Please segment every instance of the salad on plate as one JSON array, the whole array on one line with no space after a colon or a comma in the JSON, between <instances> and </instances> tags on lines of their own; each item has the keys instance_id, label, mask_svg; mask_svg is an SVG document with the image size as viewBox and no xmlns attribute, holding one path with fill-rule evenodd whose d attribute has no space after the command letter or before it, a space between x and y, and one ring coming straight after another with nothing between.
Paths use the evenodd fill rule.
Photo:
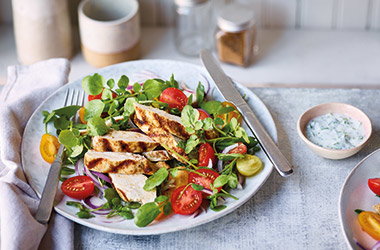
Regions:
<instances>
[{"instance_id":1,"label":"salad on plate","mask_svg":"<svg viewBox=\"0 0 380 250\"><path fill-rule=\"evenodd\" d=\"M53 162L61 144L64 146L60 179L62 193L71 198L65 205L77 208L77 217L85 219L100 219L104 221L116 222L132 219L138 227L144 227L169 217L173 214L190 215L194 217L208 210L219 211L225 209L225 199L239 199L230 192L234 189L243 189L246 176L252 178L264 168L261 159L255 155L259 149L256 138L248 135L242 124L242 117L233 104L209 99L209 85L200 83L194 91L183 85L179 86L173 75L167 80L154 78L141 82L131 83L128 77L123 75L118 79L106 79L97 73L86 77L82 81L82 88L88 96L88 102L83 106L68 106L49 111L43 111L45 132L40 141L40 150L42 158L49 163Z\"/></svg>"}]
</instances>

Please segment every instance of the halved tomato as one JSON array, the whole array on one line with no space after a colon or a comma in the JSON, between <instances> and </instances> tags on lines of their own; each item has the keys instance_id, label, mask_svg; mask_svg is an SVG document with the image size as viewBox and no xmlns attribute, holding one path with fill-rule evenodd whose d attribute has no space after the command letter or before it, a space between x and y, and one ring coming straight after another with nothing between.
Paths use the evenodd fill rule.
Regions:
<instances>
[{"instance_id":1,"label":"halved tomato","mask_svg":"<svg viewBox=\"0 0 380 250\"><path fill-rule=\"evenodd\" d=\"M214 150L212 146L208 143L202 143L199 148L198 165L201 166L207 166L209 165L209 161L211 160L213 165L216 164L216 159Z\"/></svg>"},{"instance_id":2,"label":"halved tomato","mask_svg":"<svg viewBox=\"0 0 380 250\"><path fill-rule=\"evenodd\" d=\"M196 190L191 187L191 185L186 185L180 187L175 190L174 191L171 196L171 202L173 211L177 214L188 215L193 213L199 208L202 203L202 192Z\"/></svg>"},{"instance_id":3,"label":"halved tomato","mask_svg":"<svg viewBox=\"0 0 380 250\"><path fill-rule=\"evenodd\" d=\"M358 215L358 220L362 230L369 234L374 239L379 241L380 239L380 215L373 212L366 211L362 212Z\"/></svg>"},{"instance_id":4,"label":"halved tomato","mask_svg":"<svg viewBox=\"0 0 380 250\"><path fill-rule=\"evenodd\" d=\"M211 190L211 188L210 183L211 185L218 176L219 178L219 174L215 171L211 169L199 169L195 171L199 173L201 174L199 174L192 172L189 175L188 183L194 183L200 185L209 190ZM223 188L221 187L218 188L218 192L219 191Z\"/></svg>"},{"instance_id":5,"label":"halved tomato","mask_svg":"<svg viewBox=\"0 0 380 250\"><path fill-rule=\"evenodd\" d=\"M247 146L244 144L240 142L238 142L238 145L227 153L230 154L246 154L247 152Z\"/></svg>"},{"instance_id":6,"label":"halved tomato","mask_svg":"<svg viewBox=\"0 0 380 250\"><path fill-rule=\"evenodd\" d=\"M53 163L55 159L55 157L58 152L60 145L58 138L52 135L48 134L44 134L41 138L40 145L40 153L42 157L45 161L49 163Z\"/></svg>"},{"instance_id":7,"label":"halved tomato","mask_svg":"<svg viewBox=\"0 0 380 250\"><path fill-rule=\"evenodd\" d=\"M181 110L187 105L188 99L186 95L180 90L176 88L167 88L161 93L160 97L160 101L168 104L170 108L177 108L180 110Z\"/></svg>"},{"instance_id":8,"label":"halved tomato","mask_svg":"<svg viewBox=\"0 0 380 250\"><path fill-rule=\"evenodd\" d=\"M377 195L380 195L380 178L370 178L372 179L368 179L368 185L371 190Z\"/></svg>"},{"instance_id":9,"label":"halved tomato","mask_svg":"<svg viewBox=\"0 0 380 250\"><path fill-rule=\"evenodd\" d=\"M199 113L199 120L203 120L211 116L204 110L202 109L197 108L199 109L197 109Z\"/></svg>"},{"instance_id":10,"label":"halved tomato","mask_svg":"<svg viewBox=\"0 0 380 250\"><path fill-rule=\"evenodd\" d=\"M80 200L80 199L84 199L88 197L93 193L94 189L94 183L90 177L86 176L76 176L68 179L63 182L61 186L61 189L64 194L72 198Z\"/></svg>"}]
</instances>

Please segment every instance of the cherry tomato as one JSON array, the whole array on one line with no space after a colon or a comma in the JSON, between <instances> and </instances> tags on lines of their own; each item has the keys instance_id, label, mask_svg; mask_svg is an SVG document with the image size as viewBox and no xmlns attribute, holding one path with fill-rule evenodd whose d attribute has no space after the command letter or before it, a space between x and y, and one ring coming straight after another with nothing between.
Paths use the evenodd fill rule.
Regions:
<instances>
[{"instance_id":1,"label":"cherry tomato","mask_svg":"<svg viewBox=\"0 0 380 250\"><path fill-rule=\"evenodd\" d=\"M229 102L222 102L222 105L225 107L232 107L236 110L234 110L230 112L225 114L218 115L216 116L222 119L226 122L230 122L232 118L236 118L240 124L242 121L242 116L238 110L237 109L235 105Z\"/></svg>"},{"instance_id":2,"label":"cherry tomato","mask_svg":"<svg viewBox=\"0 0 380 250\"><path fill-rule=\"evenodd\" d=\"M198 165L201 166L207 166L209 165L209 161L211 158L213 165L216 164L216 158L214 150L212 146L208 143L202 143L199 148Z\"/></svg>"},{"instance_id":3,"label":"cherry tomato","mask_svg":"<svg viewBox=\"0 0 380 250\"><path fill-rule=\"evenodd\" d=\"M211 116L204 110L202 109L197 109L199 113L199 120L203 120Z\"/></svg>"},{"instance_id":4,"label":"cherry tomato","mask_svg":"<svg viewBox=\"0 0 380 250\"><path fill-rule=\"evenodd\" d=\"M89 95L88 97L88 101L91 101L97 99L101 99L103 91L99 94L97 95ZM112 97L115 98L117 97L117 94L113 92L112 93Z\"/></svg>"},{"instance_id":5,"label":"cherry tomato","mask_svg":"<svg viewBox=\"0 0 380 250\"><path fill-rule=\"evenodd\" d=\"M219 178L219 174L215 171L211 169L199 169L195 171L201 174L201 175L198 174L193 172L189 173L189 177L188 182L190 183L194 183L202 186L207 189L211 190L211 188L210 183L211 185L218 176ZM219 191L223 188L221 187L217 187L218 191Z\"/></svg>"},{"instance_id":6,"label":"cherry tomato","mask_svg":"<svg viewBox=\"0 0 380 250\"><path fill-rule=\"evenodd\" d=\"M160 97L160 101L168 104L170 108L177 108L180 110L182 110L185 105L186 107L188 100L188 99L186 95L180 90L176 88L167 88L161 93Z\"/></svg>"},{"instance_id":7,"label":"cherry tomato","mask_svg":"<svg viewBox=\"0 0 380 250\"><path fill-rule=\"evenodd\" d=\"M42 157L45 161L49 163L53 163L55 159L55 157L58 152L60 145L58 138L52 135L48 134L44 134L41 138L40 145L40 153Z\"/></svg>"},{"instance_id":8,"label":"cherry tomato","mask_svg":"<svg viewBox=\"0 0 380 250\"><path fill-rule=\"evenodd\" d=\"M228 152L228 154L246 154L247 152L247 146L244 144L240 142L239 141L237 146L238 147L236 147Z\"/></svg>"},{"instance_id":9,"label":"cherry tomato","mask_svg":"<svg viewBox=\"0 0 380 250\"><path fill-rule=\"evenodd\" d=\"M188 215L193 213L199 208L202 203L202 192L200 191L195 190L190 186L192 185L187 185L179 187L172 193L171 198L171 202L173 211L177 214Z\"/></svg>"},{"instance_id":10,"label":"cherry tomato","mask_svg":"<svg viewBox=\"0 0 380 250\"><path fill-rule=\"evenodd\" d=\"M361 212L358 216L358 221L363 231L364 231L370 235L374 239L379 241L380 239L380 215L373 212L365 211Z\"/></svg>"},{"instance_id":11,"label":"cherry tomato","mask_svg":"<svg viewBox=\"0 0 380 250\"><path fill-rule=\"evenodd\" d=\"M373 179L368 179L368 185L371 190L377 195L380 195L380 178L371 178Z\"/></svg>"},{"instance_id":12,"label":"cherry tomato","mask_svg":"<svg viewBox=\"0 0 380 250\"><path fill-rule=\"evenodd\" d=\"M93 193L94 189L94 183L90 177L86 176L76 176L68 179L63 182L61 186L61 189L64 194L72 198L80 200L80 199L84 199L88 197Z\"/></svg>"},{"instance_id":13,"label":"cherry tomato","mask_svg":"<svg viewBox=\"0 0 380 250\"><path fill-rule=\"evenodd\" d=\"M86 108L82 107L78 110L78 115L81 123L83 124L87 124L87 122L84 117L85 117L85 109Z\"/></svg>"}]
</instances>

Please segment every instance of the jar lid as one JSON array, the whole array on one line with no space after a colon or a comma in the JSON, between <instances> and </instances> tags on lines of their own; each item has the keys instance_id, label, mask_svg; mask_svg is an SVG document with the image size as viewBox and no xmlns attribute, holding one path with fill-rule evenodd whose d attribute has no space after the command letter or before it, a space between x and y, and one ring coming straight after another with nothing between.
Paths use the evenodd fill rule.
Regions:
<instances>
[{"instance_id":1,"label":"jar lid","mask_svg":"<svg viewBox=\"0 0 380 250\"><path fill-rule=\"evenodd\" d=\"M229 4L223 8L219 16L217 21L219 28L225 31L230 32L238 32L249 28L255 23L254 16L254 11L250 9L246 6L239 4Z\"/></svg>"},{"instance_id":2,"label":"jar lid","mask_svg":"<svg viewBox=\"0 0 380 250\"><path fill-rule=\"evenodd\" d=\"M190 7L193 6L204 3L210 1L208 0L175 0L175 4L178 6Z\"/></svg>"}]
</instances>

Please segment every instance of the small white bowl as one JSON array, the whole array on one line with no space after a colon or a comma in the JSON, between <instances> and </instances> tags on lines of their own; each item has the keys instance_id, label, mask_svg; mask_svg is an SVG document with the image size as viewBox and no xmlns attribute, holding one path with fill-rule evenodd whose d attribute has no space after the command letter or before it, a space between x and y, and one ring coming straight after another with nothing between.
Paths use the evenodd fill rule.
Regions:
<instances>
[{"instance_id":1,"label":"small white bowl","mask_svg":"<svg viewBox=\"0 0 380 250\"><path fill-rule=\"evenodd\" d=\"M372 127L371 122L367 115L356 107L347 104L341 103L325 103L313 107L308 110L301 115L297 123L297 129L298 133L301 138L312 151L318 155L330 159L342 159L347 158L355 154L361 150L364 146L370 137L372 133ZM340 150L324 148L317 145L311 142L306 136L306 127L309 121L314 118L329 113L334 113L346 115L352 118L361 122L363 126L365 134L365 138L362 143L357 146L353 148Z\"/></svg>"}]
</instances>

